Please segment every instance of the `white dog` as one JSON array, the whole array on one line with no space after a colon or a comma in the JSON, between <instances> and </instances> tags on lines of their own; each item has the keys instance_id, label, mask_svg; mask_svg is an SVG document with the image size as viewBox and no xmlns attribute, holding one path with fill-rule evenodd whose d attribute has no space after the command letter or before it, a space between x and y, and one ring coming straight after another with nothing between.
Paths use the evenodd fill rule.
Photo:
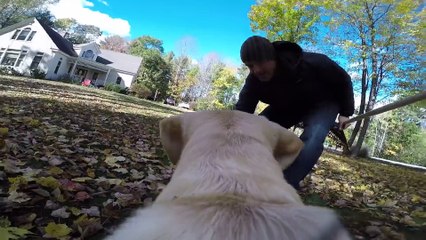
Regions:
<instances>
[{"instance_id":1,"label":"white dog","mask_svg":"<svg viewBox=\"0 0 426 240\"><path fill-rule=\"evenodd\" d=\"M170 240L174 239L189 240L266 240L293 239L297 240L350 239L348 235L332 211L324 208L305 206L296 191L283 178L282 170L292 163L304 144L297 136L284 128L262 117L237 111L201 111L203 112L186 113L165 119L160 122L160 135L161 141L171 161L178 164L170 182L158 197L152 206L137 211L135 215L122 224L108 239L121 240Z\"/></svg>"}]
</instances>

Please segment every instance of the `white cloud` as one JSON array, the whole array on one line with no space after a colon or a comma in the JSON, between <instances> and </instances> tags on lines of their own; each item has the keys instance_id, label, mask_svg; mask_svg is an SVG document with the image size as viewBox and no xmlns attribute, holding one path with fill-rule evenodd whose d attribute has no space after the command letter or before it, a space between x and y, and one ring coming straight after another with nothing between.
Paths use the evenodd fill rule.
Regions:
<instances>
[{"instance_id":1,"label":"white cloud","mask_svg":"<svg viewBox=\"0 0 426 240\"><path fill-rule=\"evenodd\" d=\"M99 2L105 5L105 6L109 6L108 2L104 0L98 0L98 2Z\"/></svg>"},{"instance_id":2,"label":"white cloud","mask_svg":"<svg viewBox=\"0 0 426 240\"><path fill-rule=\"evenodd\" d=\"M85 0L75 1L77 0L60 0L59 2L50 6L49 9L53 15L57 18L73 18L81 24L93 25L98 27L107 35L112 35L116 34L122 36L130 36L130 25L128 21L120 18L114 18L104 13L102 13L88 8L95 6L92 2Z\"/></svg>"},{"instance_id":3,"label":"white cloud","mask_svg":"<svg viewBox=\"0 0 426 240\"><path fill-rule=\"evenodd\" d=\"M84 0L81 0L83 6L88 7L93 7L94 5L92 2Z\"/></svg>"}]
</instances>

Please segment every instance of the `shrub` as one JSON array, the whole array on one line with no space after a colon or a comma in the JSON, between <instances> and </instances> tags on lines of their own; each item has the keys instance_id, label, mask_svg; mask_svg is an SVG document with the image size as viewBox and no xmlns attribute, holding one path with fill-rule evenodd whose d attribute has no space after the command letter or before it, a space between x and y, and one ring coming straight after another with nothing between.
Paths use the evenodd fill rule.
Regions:
<instances>
[{"instance_id":1,"label":"shrub","mask_svg":"<svg viewBox=\"0 0 426 240\"><path fill-rule=\"evenodd\" d=\"M31 75L33 78L40 79L45 79L46 73L43 71L39 69L32 69L31 71Z\"/></svg>"},{"instance_id":2,"label":"shrub","mask_svg":"<svg viewBox=\"0 0 426 240\"><path fill-rule=\"evenodd\" d=\"M108 91L112 91L115 92L120 93L121 89L122 90L120 86L116 84L110 84L112 83L108 84L103 88Z\"/></svg>"},{"instance_id":3,"label":"shrub","mask_svg":"<svg viewBox=\"0 0 426 240\"><path fill-rule=\"evenodd\" d=\"M20 72L14 69L13 67L9 66L1 66L0 69L0 74L7 75L18 76L22 76L24 75Z\"/></svg>"},{"instance_id":4,"label":"shrub","mask_svg":"<svg viewBox=\"0 0 426 240\"><path fill-rule=\"evenodd\" d=\"M139 98L147 98L152 95L152 92L144 85L140 83L136 83L132 85L130 91L131 94Z\"/></svg>"}]
</instances>

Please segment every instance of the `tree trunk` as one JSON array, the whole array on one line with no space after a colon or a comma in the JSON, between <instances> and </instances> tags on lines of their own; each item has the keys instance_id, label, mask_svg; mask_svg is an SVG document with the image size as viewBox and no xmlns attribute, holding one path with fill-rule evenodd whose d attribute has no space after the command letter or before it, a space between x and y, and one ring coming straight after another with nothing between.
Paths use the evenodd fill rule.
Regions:
<instances>
[{"instance_id":1,"label":"tree trunk","mask_svg":"<svg viewBox=\"0 0 426 240\"><path fill-rule=\"evenodd\" d=\"M370 124L370 122L371 118L369 117L365 119L364 118L363 123L360 132L355 148L353 148L352 155L357 156L359 155L360 151L361 148L363 143L366 136L367 131Z\"/></svg>"},{"instance_id":2,"label":"tree trunk","mask_svg":"<svg viewBox=\"0 0 426 240\"><path fill-rule=\"evenodd\" d=\"M362 68L361 89L361 93L360 108L358 113L359 115L365 113L366 94L368 89L367 72L367 65L366 61L367 61L365 57L363 57L362 60ZM348 141L348 146L350 149L353 144L360 129L362 121L357 121L355 125L354 130L352 131L350 139ZM362 39L363 49L363 56L365 56L365 41L366 40Z\"/></svg>"}]
</instances>

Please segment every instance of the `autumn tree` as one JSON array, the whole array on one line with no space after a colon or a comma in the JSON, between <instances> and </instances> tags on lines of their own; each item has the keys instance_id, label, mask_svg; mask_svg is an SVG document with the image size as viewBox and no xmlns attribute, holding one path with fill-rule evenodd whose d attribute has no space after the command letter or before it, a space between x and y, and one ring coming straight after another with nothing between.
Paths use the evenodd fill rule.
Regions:
<instances>
[{"instance_id":1,"label":"autumn tree","mask_svg":"<svg viewBox=\"0 0 426 240\"><path fill-rule=\"evenodd\" d=\"M177 101L181 101L183 97L183 93L188 89L195 85L197 81L193 74L189 75L190 72L193 67L192 61L189 56L181 55L176 58L172 52L169 56L169 61L171 68L171 80L169 84L170 95Z\"/></svg>"},{"instance_id":2,"label":"autumn tree","mask_svg":"<svg viewBox=\"0 0 426 240\"><path fill-rule=\"evenodd\" d=\"M317 1L309 0L259 0L256 4L252 6L248 16L250 20L250 25L252 30L265 32L268 39L273 40L285 40L295 42L315 42L316 32L318 31L315 25L320 19L319 8Z\"/></svg>"},{"instance_id":3,"label":"autumn tree","mask_svg":"<svg viewBox=\"0 0 426 240\"><path fill-rule=\"evenodd\" d=\"M211 86L211 90L209 91L208 95L200 100L198 105L198 109L231 109L236 103L239 91L241 89L242 83L241 79L237 77L235 71L226 67L224 67L219 69L217 73L214 75Z\"/></svg>"},{"instance_id":4,"label":"autumn tree","mask_svg":"<svg viewBox=\"0 0 426 240\"><path fill-rule=\"evenodd\" d=\"M415 59L422 55L419 43L416 42L415 34L419 29L420 20L418 8L419 2L408 0L399 1L395 0L367 0L359 1L345 0L347 1L332 2L326 6L330 11L332 27L337 31L333 34L333 43L345 47L351 62L358 66L360 79L353 79L359 82L361 93L361 102L358 114L371 111L379 100L379 97L386 98L397 88L402 76L407 81L412 80L407 72L420 67ZM357 154L363 144L370 122L370 117L356 124L349 142L350 144L357 140L352 154Z\"/></svg>"},{"instance_id":5,"label":"autumn tree","mask_svg":"<svg viewBox=\"0 0 426 240\"><path fill-rule=\"evenodd\" d=\"M198 64L198 71L197 78L198 76L197 84L191 90L193 100L204 98L208 95L211 89L212 83L218 73L221 69L225 67L225 64L221 60L219 56L215 53L211 53L204 56Z\"/></svg>"},{"instance_id":6,"label":"autumn tree","mask_svg":"<svg viewBox=\"0 0 426 240\"><path fill-rule=\"evenodd\" d=\"M118 35L107 36L104 40L103 39L100 43L100 47L101 49L105 49L117 52L126 53L128 52L129 44L129 42L124 38Z\"/></svg>"}]
</instances>

